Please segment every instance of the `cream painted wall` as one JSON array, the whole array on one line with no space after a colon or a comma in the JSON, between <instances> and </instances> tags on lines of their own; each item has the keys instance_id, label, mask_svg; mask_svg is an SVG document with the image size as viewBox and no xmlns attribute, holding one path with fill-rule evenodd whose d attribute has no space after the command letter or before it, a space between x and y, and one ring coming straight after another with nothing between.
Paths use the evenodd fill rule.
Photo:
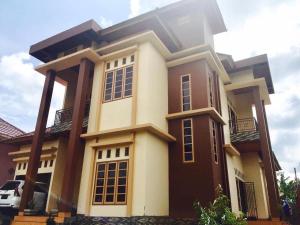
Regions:
<instances>
[{"instance_id":1,"label":"cream painted wall","mask_svg":"<svg viewBox=\"0 0 300 225\"><path fill-rule=\"evenodd\" d=\"M126 127L131 125L132 100L132 98L126 98L124 99L118 100L110 102L104 103L102 105L100 121L100 131L105 130L117 128Z\"/></svg>"},{"instance_id":2,"label":"cream painted wall","mask_svg":"<svg viewBox=\"0 0 300 225\"><path fill-rule=\"evenodd\" d=\"M143 132L136 135L135 159L134 166L133 194L132 211L133 216L141 216L145 215L152 216L167 216L169 213L169 185L168 162L168 145L167 143L148 133Z\"/></svg>"},{"instance_id":3,"label":"cream painted wall","mask_svg":"<svg viewBox=\"0 0 300 225\"><path fill-rule=\"evenodd\" d=\"M165 118L168 113L168 71L163 57L159 53L152 45L151 43L142 43L139 48L139 54L137 74L138 78L137 109L137 124L150 123L154 124L165 131L169 130L168 129L167 122Z\"/></svg>"},{"instance_id":4,"label":"cream painted wall","mask_svg":"<svg viewBox=\"0 0 300 225\"><path fill-rule=\"evenodd\" d=\"M253 118L252 103L253 105L253 98L251 93L247 93L243 94L235 95L235 97L236 107L235 107L237 115L239 119L246 118Z\"/></svg>"},{"instance_id":5,"label":"cream painted wall","mask_svg":"<svg viewBox=\"0 0 300 225\"><path fill-rule=\"evenodd\" d=\"M234 73L231 73L230 75L231 81L232 83L236 83L250 81L254 80L253 70L251 69L247 70L245 70Z\"/></svg>"},{"instance_id":6,"label":"cream painted wall","mask_svg":"<svg viewBox=\"0 0 300 225\"><path fill-rule=\"evenodd\" d=\"M99 206L93 206L91 207L90 216L97 216L114 217L126 217L127 215L127 206L125 205L118 206L108 205L103 205Z\"/></svg>"},{"instance_id":7,"label":"cream painted wall","mask_svg":"<svg viewBox=\"0 0 300 225\"><path fill-rule=\"evenodd\" d=\"M66 154L67 146L67 139L63 138L60 138L59 141L58 149L56 159L54 170L52 176L50 185L51 187L50 195L48 199L48 205L47 209L48 211L54 208L57 208L57 198L60 197L61 193L63 177L64 173L63 173L65 165Z\"/></svg>"},{"instance_id":8,"label":"cream painted wall","mask_svg":"<svg viewBox=\"0 0 300 225\"><path fill-rule=\"evenodd\" d=\"M81 176L81 180L80 184L78 200L77 209L78 214L90 215L91 195L92 197L93 187L94 171L95 161L94 156L95 158L95 149L94 149L89 145L95 143L95 140L91 140L86 142L83 164Z\"/></svg>"},{"instance_id":9,"label":"cream painted wall","mask_svg":"<svg viewBox=\"0 0 300 225\"><path fill-rule=\"evenodd\" d=\"M257 153L248 153L242 155L242 159L244 168L245 176L246 181L250 182L254 182L255 193L257 208L258 214L258 218L261 219L265 219L269 218L267 198L266 195L264 183L264 179L263 177L264 175L259 163L260 159Z\"/></svg>"},{"instance_id":10,"label":"cream painted wall","mask_svg":"<svg viewBox=\"0 0 300 225\"><path fill-rule=\"evenodd\" d=\"M237 188L236 184L236 180L235 169L237 169L242 172L244 171L241 159L239 156L230 156L230 155L226 153L227 164L228 170L228 177L229 183L230 193L232 208L233 212L237 213L238 214L240 213L239 209L238 196Z\"/></svg>"},{"instance_id":11,"label":"cream painted wall","mask_svg":"<svg viewBox=\"0 0 300 225\"><path fill-rule=\"evenodd\" d=\"M100 62L96 64L94 68L94 72L92 88L91 100L89 116L88 132L94 132L98 131L99 127L98 125L99 119L99 114L101 103L101 96L103 92L103 88L104 66L104 62Z\"/></svg>"}]
</instances>

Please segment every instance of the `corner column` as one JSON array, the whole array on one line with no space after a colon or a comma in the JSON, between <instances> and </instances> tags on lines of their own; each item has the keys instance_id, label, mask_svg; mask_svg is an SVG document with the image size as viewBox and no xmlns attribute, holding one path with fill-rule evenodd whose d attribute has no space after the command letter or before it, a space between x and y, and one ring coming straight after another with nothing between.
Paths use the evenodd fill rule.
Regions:
<instances>
[{"instance_id":1,"label":"corner column","mask_svg":"<svg viewBox=\"0 0 300 225\"><path fill-rule=\"evenodd\" d=\"M40 159L43 142L46 127L50 106L53 90L56 74L56 72L52 70L49 70L46 75L45 83L44 84L40 106L34 134L32 144L29 161L25 179L25 184L20 205L19 211L22 213L27 206L28 202L32 200L33 196L34 184L36 180Z\"/></svg>"},{"instance_id":2,"label":"corner column","mask_svg":"<svg viewBox=\"0 0 300 225\"><path fill-rule=\"evenodd\" d=\"M74 102L73 112L72 119L72 123L67 150L67 160L65 166L63 184L62 189L60 211L63 212L71 212L72 207L72 203L74 191L75 181L75 176L74 172L78 166L78 162L83 154L84 153L79 151L83 143L80 137L82 133L82 128L86 103L86 98L88 86L89 76L91 72L92 66L92 62L85 58L81 60L80 65L75 97Z\"/></svg>"},{"instance_id":3,"label":"corner column","mask_svg":"<svg viewBox=\"0 0 300 225\"><path fill-rule=\"evenodd\" d=\"M264 165L265 169L265 173L267 184L269 206L270 208L270 216L273 218L279 218L279 211L278 207L279 203L279 199L277 197L277 192L276 177L274 177L274 173L273 169L271 151L269 144L267 129L266 124L266 120L264 112L263 101L262 103L260 93L258 87L253 88L253 94L255 107L258 121L258 127L260 135L260 139L261 151Z\"/></svg>"},{"instance_id":4,"label":"corner column","mask_svg":"<svg viewBox=\"0 0 300 225\"><path fill-rule=\"evenodd\" d=\"M273 151L271 141L269 130L269 128L267 118L265 107L264 101L262 101L263 110L264 114L266 128L267 130L268 142L271 156L272 168L275 180L276 190L277 199L279 202L280 198L279 190L278 186L276 173L275 166L275 162L273 156Z\"/></svg>"}]
</instances>

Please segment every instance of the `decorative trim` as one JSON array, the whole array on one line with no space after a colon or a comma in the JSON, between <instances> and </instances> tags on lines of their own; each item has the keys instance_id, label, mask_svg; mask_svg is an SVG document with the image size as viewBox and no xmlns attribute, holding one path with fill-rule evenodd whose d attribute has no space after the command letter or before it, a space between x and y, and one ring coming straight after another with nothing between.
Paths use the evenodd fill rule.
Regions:
<instances>
[{"instance_id":1,"label":"decorative trim","mask_svg":"<svg viewBox=\"0 0 300 225\"><path fill-rule=\"evenodd\" d=\"M207 107L209 108L205 108L192 110L181 112L169 114L166 117L167 120L170 120L183 118L202 115L207 115L207 114L215 120L223 125L227 124L226 123L222 116L218 113L214 107Z\"/></svg>"},{"instance_id":2,"label":"decorative trim","mask_svg":"<svg viewBox=\"0 0 300 225\"><path fill-rule=\"evenodd\" d=\"M223 147L228 154L232 156L240 156L240 153L233 145L229 144L224 144Z\"/></svg>"},{"instance_id":3,"label":"decorative trim","mask_svg":"<svg viewBox=\"0 0 300 225\"><path fill-rule=\"evenodd\" d=\"M31 150L21 150L19 151L9 152L8 155L11 156L25 155L30 154ZM46 148L42 149L42 152L50 151L52 152L57 151L57 148L56 147L52 147L50 148Z\"/></svg>"},{"instance_id":4,"label":"decorative trim","mask_svg":"<svg viewBox=\"0 0 300 225\"><path fill-rule=\"evenodd\" d=\"M28 162L30 157L29 156L27 157L21 157L15 158L11 161L16 162ZM56 155L57 154L43 154L45 155L41 155L40 159L54 159Z\"/></svg>"},{"instance_id":5,"label":"decorative trim","mask_svg":"<svg viewBox=\"0 0 300 225\"><path fill-rule=\"evenodd\" d=\"M102 140L98 143L94 143L89 145L89 147L94 148L101 148L111 146L115 146L126 145L130 144L129 145L133 143L133 138L119 138L117 139L112 141L108 140Z\"/></svg>"},{"instance_id":6,"label":"decorative trim","mask_svg":"<svg viewBox=\"0 0 300 225\"><path fill-rule=\"evenodd\" d=\"M101 50L101 49L96 50L96 52L100 54L101 56L100 57L101 60L106 61L111 60L117 58L121 58L123 56L129 55L134 53L138 48L138 45L135 45L122 49L106 54L101 55Z\"/></svg>"},{"instance_id":7,"label":"decorative trim","mask_svg":"<svg viewBox=\"0 0 300 225\"><path fill-rule=\"evenodd\" d=\"M132 126L114 129L111 129L98 132L94 132L83 134L81 134L81 137L85 139L89 139L102 137L112 135L123 134L137 132L141 132L145 131L151 133L160 138L166 141L171 142L176 141L176 138L168 133L162 130L151 123L145 123L147 124L143 124Z\"/></svg>"}]
</instances>

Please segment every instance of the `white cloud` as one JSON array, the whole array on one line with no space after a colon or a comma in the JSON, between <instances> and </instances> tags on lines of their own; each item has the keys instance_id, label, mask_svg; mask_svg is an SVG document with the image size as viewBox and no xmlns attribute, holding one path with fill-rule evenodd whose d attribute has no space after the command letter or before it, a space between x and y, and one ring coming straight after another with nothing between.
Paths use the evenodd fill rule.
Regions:
<instances>
[{"instance_id":1,"label":"white cloud","mask_svg":"<svg viewBox=\"0 0 300 225\"><path fill-rule=\"evenodd\" d=\"M237 29L221 34L215 36L216 49L221 52L232 54L237 59L259 54L265 53L267 52L271 57L280 54L289 52L292 46L295 47L300 47L300 19L299 15L300 7L300 2L296 0L288 2L280 1L280 4L264 8L256 14L248 18L243 25Z\"/></svg>"},{"instance_id":2,"label":"white cloud","mask_svg":"<svg viewBox=\"0 0 300 225\"><path fill-rule=\"evenodd\" d=\"M26 131L30 131L34 130L35 124L40 102L44 80L44 76L35 71L33 65L30 61L30 56L26 53L22 52L19 53L1 57L0 62L0 116L22 129ZM59 84L55 84L51 105L48 125L53 124L55 109L61 108L64 95L64 87Z\"/></svg>"},{"instance_id":3,"label":"white cloud","mask_svg":"<svg viewBox=\"0 0 300 225\"><path fill-rule=\"evenodd\" d=\"M130 13L129 18L135 17L136 16L140 14L140 0L130 0Z\"/></svg>"},{"instance_id":4,"label":"white cloud","mask_svg":"<svg viewBox=\"0 0 300 225\"><path fill-rule=\"evenodd\" d=\"M129 18L131 18L137 16L141 14L152 10L156 8L161 7L178 1L180 0L130 0L130 13Z\"/></svg>"}]
</instances>

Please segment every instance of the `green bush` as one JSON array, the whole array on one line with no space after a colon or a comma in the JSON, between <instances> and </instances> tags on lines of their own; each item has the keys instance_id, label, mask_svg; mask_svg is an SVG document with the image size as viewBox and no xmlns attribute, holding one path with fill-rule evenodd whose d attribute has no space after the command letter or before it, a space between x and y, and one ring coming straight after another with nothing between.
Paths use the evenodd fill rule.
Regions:
<instances>
[{"instance_id":1,"label":"green bush","mask_svg":"<svg viewBox=\"0 0 300 225\"><path fill-rule=\"evenodd\" d=\"M199 202L195 202L193 206L196 212L198 220L198 225L247 225L246 219L243 218L243 216L238 216L231 211L230 206L230 202L229 198L225 195L223 193L221 186L219 186L216 190L217 197L212 204L211 204L207 207L202 207Z\"/></svg>"}]
</instances>

